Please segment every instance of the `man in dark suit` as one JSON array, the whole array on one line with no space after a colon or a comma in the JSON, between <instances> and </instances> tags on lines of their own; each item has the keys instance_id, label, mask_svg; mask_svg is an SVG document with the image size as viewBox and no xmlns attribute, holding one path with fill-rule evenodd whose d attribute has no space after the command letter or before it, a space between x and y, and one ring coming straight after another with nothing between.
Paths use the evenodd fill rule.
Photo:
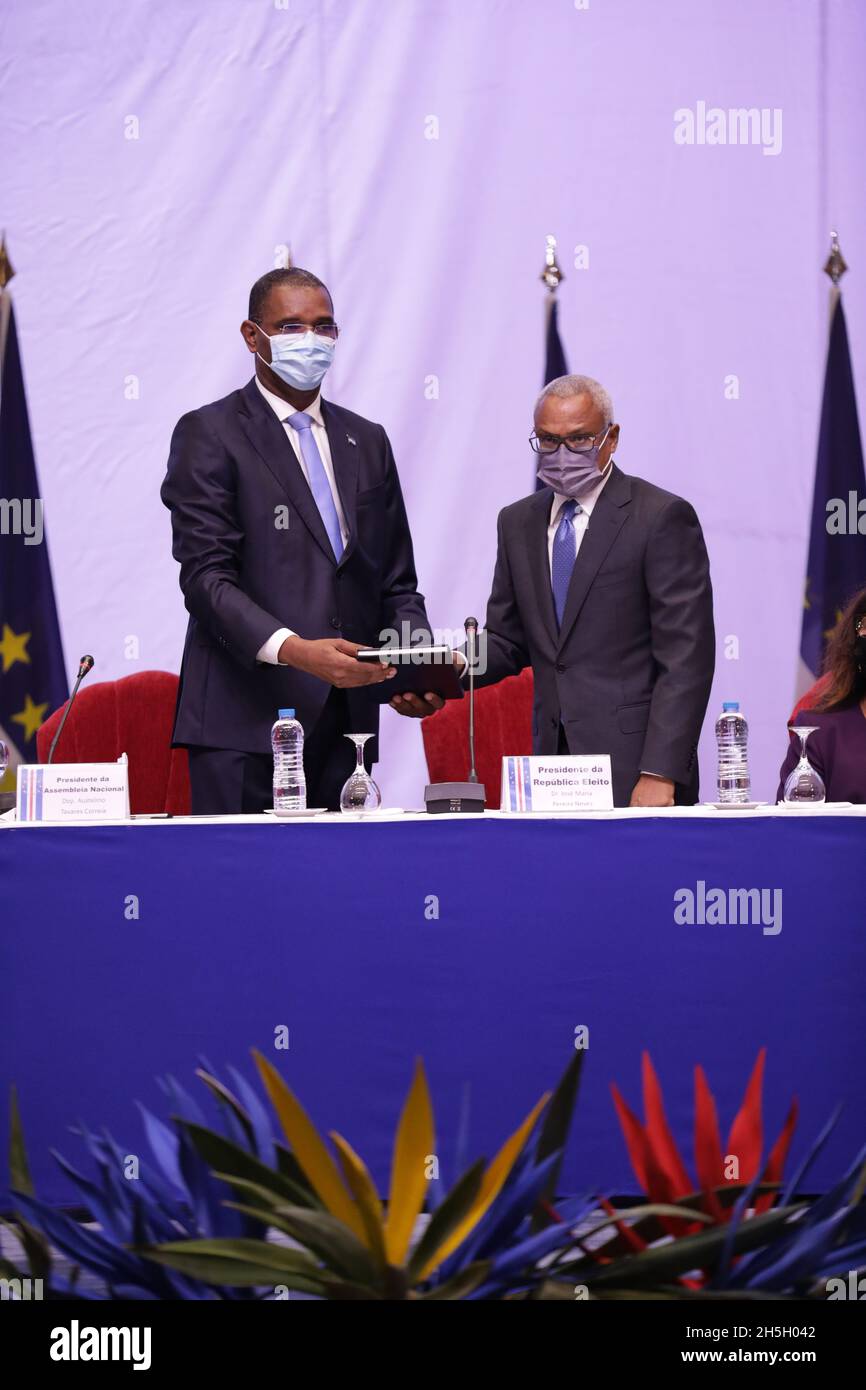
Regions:
<instances>
[{"instance_id":1,"label":"man in dark suit","mask_svg":"<svg viewBox=\"0 0 866 1390\"><path fill-rule=\"evenodd\" d=\"M480 650L483 669L477 684L491 684L532 664L534 676L533 747L535 754L611 754L614 801L617 806L663 806L695 803L698 795L697 745L713 678L715 645L709 564L700 524L691 504L642 479L622 473L612 461L620 434L608 393L592 378L567 375L548 384L536 404L533 442L544 488L502 510L498 524L498 555ZM438 697L395 696L391 703L405 714L425 715L442 705Z\"/></svg>"},{"instance_id":2,"label":"man in dark suit","mask_svg":"<svg viewBox=\"0 0 866 1390\"><path fill-rule=\"evenodd\" d=\"M194 814L257 812L272 804L270 730L280 707L293 707L304 729L308 805L338 809L340 790L356 759L345 732L377 732L380 699L375 686L394 672L361 664L354 658L361 645L377 644L382 629L429 629L423 598L418 592L411 538L392 450L383 427L322 399L319 387L332 357L338 333L330 293L317 277L299 268L266 273L253 287L242 335L255 360L255 376L244 388L184 416L175 428L161 496L172 516L174 558L180 562L180 584L190 616L183 657L174 735L174 745L188 746Z\"/></svg>"}]
</instances>

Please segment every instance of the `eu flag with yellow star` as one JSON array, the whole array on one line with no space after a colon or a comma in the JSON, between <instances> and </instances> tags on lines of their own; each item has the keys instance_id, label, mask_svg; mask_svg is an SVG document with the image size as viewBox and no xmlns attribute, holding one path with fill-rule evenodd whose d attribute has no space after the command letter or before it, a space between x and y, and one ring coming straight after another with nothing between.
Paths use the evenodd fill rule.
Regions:
<instances>
[{"instance_id":1,"label":"eu flag with yellow star","mask_svg":"<svg viewBox=\"0 0 866 1390\"><path fill-rule=\"evenodd\" d=\"M0 792L14 791L17 763L37 762L36 733L41 723L68 698L68 687L44 526L44 513L33 452L14 312L9 292L0 289L0 736L10 748L10 764Z\"/></svg>"},{"instance_id":2,"label":"eu flag with yellow star","mask_svg":"<svg viewBox=\"0 0 866 1390\"><path fill-rule=\"evenodd\" d=\"M858 589L866 585L866 481L846 323L840 293L835 290L825 376L815 478L801 641L801 656L806 682L820 675L825 645L842 611Z\"/></svg>"}]
</instances>

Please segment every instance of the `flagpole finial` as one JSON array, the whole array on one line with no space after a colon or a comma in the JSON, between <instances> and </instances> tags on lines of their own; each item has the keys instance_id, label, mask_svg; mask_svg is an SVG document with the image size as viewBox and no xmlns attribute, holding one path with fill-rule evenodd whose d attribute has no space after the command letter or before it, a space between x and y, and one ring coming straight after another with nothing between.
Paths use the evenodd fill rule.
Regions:
<instances>
[{"instance_id":1,"label":"flagpole finial","mask_svg":"<svg viewBox=\"0 0 866 1390\"><path fill-rule=\"evenodd\" d=\"M823 268L833 283L834 287L838 287L840 280L848 268L841 252L838 234L835 230L831 230L831 247L830 254Z\"/></svg>"},{"instance_id":2,"label":"flagpole finial","mask_svg":"<svg viewBox=\"0 0 866 1390\"><path fill-rule=\"evenodd\" d=\"M545 265L540 277L552 295L556 291L560 283L565 277L556 259L556 248L557 244L556 237L549 234L546 238Z\"/></svg>"},{"instance_id":3,"label":"flagpole finial","mask_svg":"<svg viewBox=\"0 0 866 1390\"><path fill-rule=\"evenodd\" d=\"M15 272L7 251L4 231L0 235L0 291L3 291L14 276Z\"/></svg>"}]
</instances>

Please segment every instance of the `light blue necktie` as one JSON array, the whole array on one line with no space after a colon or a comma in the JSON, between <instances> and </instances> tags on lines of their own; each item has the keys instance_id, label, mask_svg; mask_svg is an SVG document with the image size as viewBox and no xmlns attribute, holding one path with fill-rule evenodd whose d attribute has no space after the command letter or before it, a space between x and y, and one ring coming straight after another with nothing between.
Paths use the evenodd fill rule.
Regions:
<instances>
[{"instance_id":1,"label":"light blue necktie","mask_svg":"<svg viewBox=\"0 0 866 1390\"><path fill-rule=\"evenodd\" d=\"M577 501L569 499L562 506L559 523L554 536L552 551L551 578L554 602L558 627L561 627L569 586L576 557L576 540L573 522L574 515L583 510Z\"/></svg>"},{"instance_id":2,"label":"light blue necktie","mask_svg":"<svg viewBox=\"0 0 866 1390\"><path fill-rule=\"evenodd\" d=\"M338 515L333 494L318 447L312 433L312 419L310 415L299 411L287 417L287 422L298 434L301 452L306 468L310 487L332 546L336 560L340 560L344 549Z\"/></svg>"}]
</instances>

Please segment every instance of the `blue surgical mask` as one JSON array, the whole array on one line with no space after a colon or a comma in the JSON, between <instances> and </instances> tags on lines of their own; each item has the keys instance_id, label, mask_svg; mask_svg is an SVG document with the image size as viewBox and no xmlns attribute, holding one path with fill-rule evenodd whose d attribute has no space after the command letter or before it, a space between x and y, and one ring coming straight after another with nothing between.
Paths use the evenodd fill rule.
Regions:
<instances>
[{"instance_id":1,"label":"blue surgical mask","mask_svg":"<svg viewBox=\"0 0 866 1390\"><path fill-rule=\"evenodd\" d=\"M286 334L269 336L260 329L263 335L268 338L271 348L271 362L266 364L289 386L304 391L318 388L332 363L335 347L335 340L328 339L312 331L301 334ZM257 353L261 360L266 360Z\"/></svg>"}]
</instances>

